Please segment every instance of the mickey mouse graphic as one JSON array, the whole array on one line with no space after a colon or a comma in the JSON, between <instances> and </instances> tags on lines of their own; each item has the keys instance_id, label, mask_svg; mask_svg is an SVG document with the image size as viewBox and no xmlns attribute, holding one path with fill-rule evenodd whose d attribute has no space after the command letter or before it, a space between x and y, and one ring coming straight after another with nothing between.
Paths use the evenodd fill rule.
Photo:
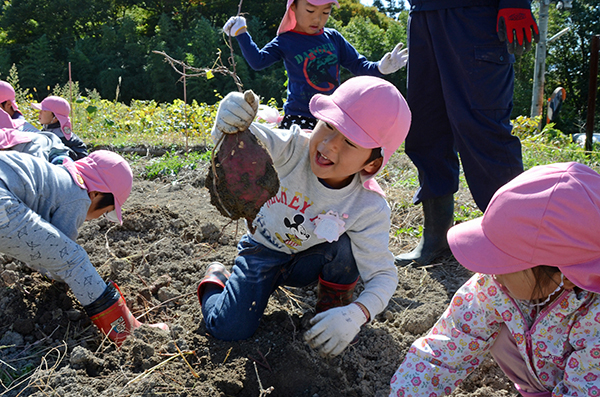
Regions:
<instances>
[{"instance_id":1,"label":"mickey mouse graphic","mask_svg":"<svg viewBox=\"0 0 600 397\"><path fill-rule=\"evenodd\" d=\"M289 232L285 234L285 238L282 238L280 234L276 232L276 235L280 242L284 244L291 249L296 250L302 245L302 242L308 240L310 236L303 224L305 220L304 216L301 214L296 214L293 219L293 222L286 217L284 219L284 224L289 230Z\"/></svg>"}]
</instances>

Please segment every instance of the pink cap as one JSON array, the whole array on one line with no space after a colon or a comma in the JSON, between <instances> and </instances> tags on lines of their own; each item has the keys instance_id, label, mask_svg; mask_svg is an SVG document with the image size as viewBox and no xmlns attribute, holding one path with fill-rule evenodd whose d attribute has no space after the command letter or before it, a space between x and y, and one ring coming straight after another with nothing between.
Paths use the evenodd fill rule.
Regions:
<instances>
[{"instance_id":1,"label":"pink cap","mask_svg":"<svg viewBox=\"0 0 600 397\"><path fill-rule=\"evenodd\" d=\"M25 123L25 119L24 118L20 118L14 119L6 112L2 109L0 109L0 128L18 129Z\"/></svg>"},{"instance_id":2,"label":"pink cap","mask_svg":"<svg viewBox=\"0 0 600 397\"><path fill-rule=\"evenodd\" d=\"M129 196L132 188L133 176L131 169L127 161L119 155L113 152L104 150L93 151L88 157L75 161L66 162L62 164L70 173L75 182L81 187L89 191L96 191L104 193L113 193L115 200L115 210L106 214L109 219L122 224L122 219L121 208Z\"/></svg>"},{"instance_id":3,"label":"pink cap","mask_svg":"<svg viewBox=\"0 0 600 397\"><path fill-rule=\"evenodd\" d=\"M587 166L573 162L534 167L518 176L496 192L482 217L452 227L448 233L448 241L455 258L464 266L473 271L488 274L503 274L516 272L542 265L555 266L574 284L588 291L600 293L600 191L600 175Z\"/></svg>"},{"instance_id":4,"label":"pink cap","mask_svg":"<svg viewBox=\"0 0 600 397\"><path fill-rule=\"evenodd\" d=\"M293 30L296 24L296 20L295 13L290 8L295 0L287 0L286 11L278 29L277 36L288 31ZM335 4L339 9L339 4L337 0L306 0L311 4L315 6L319 6L329 4Z\"/></svg>"},{"instance_id":5,"label":"pink cap","mask_svg":"<svg viewBox=\"0 0 600 397\"><path fill-rule=\"evenodd\" d=\"M31 142L32 137L30 132L26 132L11 128L0 128L0 150L8 149L20 144L24 143Z\"/></svg>"},{"instance_id":6,"label":"pink cap","mask_svg":"<svg viewBox=\"0 0 600 397\"><path fill-rule=\"evenodd\" d=\"M357 76L349 79L342 84L330 95L316 94L311 100L309 105L311 113L317 118L332 125L353 142L365 148L382 148L383 160L382 167L386 164L391 156L399 147L407 136L411 121L411 112L405 99L395 86L386 80L372 76Z\"/></svg>"},{"instance_id":7,"label":"pink cap","mask_svg":"<svg viewBox=\"0 0 600 397\"><path fill-rule=\"evenodd\" d=\"M10 101L11 102L14 109L14 110L18 110L18 107L16 103L15 97L15 93L14 89L8 82L2 81L0 79L0 104L6 101Z\"/></svg>"},{"instance_id":8,"label":"pink cap","mask_svg":"<svg viewBox=\"0 0 600 397\"><path fill-rule=\"evenodd\" d=\"M71 108L67 100L63 98L56 96L47 96L40 104L32 103L31 105L34 109L47 111L51 111L55 116L58 120L61 126L61 130L68 141L71 137L72 131L71 121L69 116Z\"/></svg>"}]
</instances>

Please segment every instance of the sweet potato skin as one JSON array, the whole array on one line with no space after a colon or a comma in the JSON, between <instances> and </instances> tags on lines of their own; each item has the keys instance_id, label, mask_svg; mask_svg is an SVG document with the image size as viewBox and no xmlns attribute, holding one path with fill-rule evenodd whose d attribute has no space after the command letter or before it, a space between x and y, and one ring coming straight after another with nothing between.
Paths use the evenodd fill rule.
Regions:
<instances>
[{"instance_id":1,"label":"sweet potato skin","mask_svg":"<svg viewBox=\"0 0 600 397\"><path fill-rule=\"evenodd\" d=\"M221 143L213 157L214 164L210 167L204 184L209 190L212 204L218 209L221 214L234 220L243 218L248 221L248 225L252 230L252 223L264 203L277 194L279 187L279 179L271 158L265 147L248 129L236 134L225 134Z\"/></svg>"}]
</instances>

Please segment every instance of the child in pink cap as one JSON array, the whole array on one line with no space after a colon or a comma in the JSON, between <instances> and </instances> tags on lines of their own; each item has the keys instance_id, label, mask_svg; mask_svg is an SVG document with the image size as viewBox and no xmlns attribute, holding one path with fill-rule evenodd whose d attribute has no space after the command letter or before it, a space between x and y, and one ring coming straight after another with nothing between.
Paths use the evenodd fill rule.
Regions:
<instances>
[{"instance_id":1,"label":"child in pink cap","mask_svg":"<svg viewBox=\"0 0 600 397\"><path fill-rule=\"evenodd\" d=\"M453 254L462 265L477 273L457 291L448 308L427 335L415 341L391 381L391 396L446 396L482 362L489 352L521 394L526 397L577 396L600 396L600 238L600 175L585 165L572 162L534 167L510 181L496 192L482 217L455 226L448 231L448 240Z\"/></svg>"},{"instance_id":2,"label":"child in pink cap","mask_svg":"<svg viewBox=\"0 0 600 397\"><path fill-rule=\"evenodd\" d=\"M313 129L317 121L311 113L309 107L309 100L316 94L331 94L340 84L340 66L344 67L355 75L370 75L379 77L396 72L407 63L407 50L401 50L402 42L377 62L370 62L363 56L336 30L325 27L333 6L339 6L338 0L287 0L287 8L275 38L261 49L258 48L247 31L245 18L241 16L231 17L223 27L223 31L230 36L236 37L245 59L254 70L261 70L270 66L283 59L288 77L287 100L284 106L284 117L279 127L287 129L296 124L305 129Z\"/></svg>"},{"instance_id":3,"label":"child in pink cap","mask_svg":"<svg viewBox=\"0 0 600 397\"><path fill-rule=\"evenodd\" d=\"M56 96L49 96L40 103L32 103L31 106L40 111L39 116L39 121L43 128L43 131L50 131L59 137L64 144L72 150L74 160L82 159L88 155L87 148L84 142L72 132L71 120L69 116L71 109L68 101L63 98Z\"/></svg>"},{"instance_id":4,"label":"child in pink cap","mask_svg":"<svg viewBox=\"0 0 600 397\"><path fill-rule=\"evenodd\" d=\"M19 152L28 154L45 159L53 164L62 164L66 160L71 161L70 155L71 149L64 145L58 137L52 133L43 131L33 132L19 130L11 128L0 128L0 150L13 150Z\"/></svg>"},{"instance_id":5,"label":"child in pink cap","mask_svg":"<svg viewBox=\"0 0 600 397\"><path fill-rule=\"evenodd\" d=\"M53 279L66 282L92 320L108 337L119 345L133 330L141 325L128 309L118 287L112 282L106 283L96 271L84 249L75 242L79 228L84 221L95 219L103 215L122 223L121 208L131 192L133 176L128 163L116 153L99 150L80 160L67 162L59 166L53 165L41 158L13 151L0 151L0 252L24 262L31 268ZM165 324L157 324L161 329L168 329Z\"/></svg>"},{"instance_id":6,"label":"child in pink cap","mask_svg":"<svg viewBox=\"0 0 600 397\"><path fill-rule=\"evenodd\" d=\"M22 131L36 132L39 130L33 126L33 125L26 121L23 115L18 108L15 97L15 90L8 82L0 80L0 128L7 128L16 129Z\"/></svg>"},{"instance_id":7,"label":"child in pink cap","mask_svg":"<svg viewBox=\"0 0 600 397\"><path fill-rule=\"evenodd\" d=\"M268 148L280 179L280 191L262 207L252 226L254 231L244 235L238 245L238 253L231 274L219 262L211 263L197 289L207 330L216 338L227 340L248 339L257 329L271 294L281 285L300 287L317 282L318 290L316 308L317 314L310 322L314 325L305 335L306 340L324 356L339 355L357 335L361 327L384 309L397 287L397 273L392 254L388 248L391 212L382 190L373 178L385 165L407 136L411 117L408 105L398 90L389 82L374 76L359 76L347 80L331 95L315 95L310 102L311 113L320 120L311 134L294 125L291 130L270 129L263 124L252 123L258 109L258 100L252 92L228 94L219 105L212 137L217 141L223 133L231 134L248 129ZM359 276L364 283L364 291L352 302L353 293Z\"/></svg>"}]
</instances>

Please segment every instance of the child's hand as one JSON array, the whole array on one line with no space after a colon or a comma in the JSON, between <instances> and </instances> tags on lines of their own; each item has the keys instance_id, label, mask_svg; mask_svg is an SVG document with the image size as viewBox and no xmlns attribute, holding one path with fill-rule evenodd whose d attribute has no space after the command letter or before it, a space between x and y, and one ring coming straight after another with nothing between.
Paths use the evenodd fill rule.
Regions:
<instances>
[{"instance_id":1,"label":"child's hand","mask_svg":"<svg viewBox=\"0 0 600 397\"><path fill-rule=\"evenodd\" d=\"M258 97L250 90L244 93L234 92L227 95L221 102L218 108L212 135L214 139L218 139L221 134L234 134L249 128L256 115L259 103Z\"/></svg>"},{"instance_id":2,"label":"child's hand","mask_svg":"<svg viewBox=\"0 0 600 397\"><path fill-rule=\"evenodd\" d=\"M390 52L386 53L378 63L378 68L381 73L385 75L393 73L405 66L408 60L408 49L401 50L403 46L403 43L398 43L394 49Z\"/></svg>"},{"instance_id":3,"label":"child's hand","mask_svg":"<svg viewBox=\"0 0 600 397\"><path fill-rule=\"evenodd\" d=\"M245 18L240 16L233 16L227 21L223 27L223 32L230 36L234 37L238 35L246 32L247 27Z\"/></svg>"},{"instance_id":4,"label":"child's hand","mask_svg":"<svg viewBox=\"0 0 600 397\"><path fill-rule=\"evenodd\" d=\"M313 348L319 348L319 351L322 356L337 356L343 351L358 333L361 326L368 320L360 307L353 303L346 306L333 308L318 314L309 321L314 326L304 334L304 339Z\"/></svg>"}]
</instances>

